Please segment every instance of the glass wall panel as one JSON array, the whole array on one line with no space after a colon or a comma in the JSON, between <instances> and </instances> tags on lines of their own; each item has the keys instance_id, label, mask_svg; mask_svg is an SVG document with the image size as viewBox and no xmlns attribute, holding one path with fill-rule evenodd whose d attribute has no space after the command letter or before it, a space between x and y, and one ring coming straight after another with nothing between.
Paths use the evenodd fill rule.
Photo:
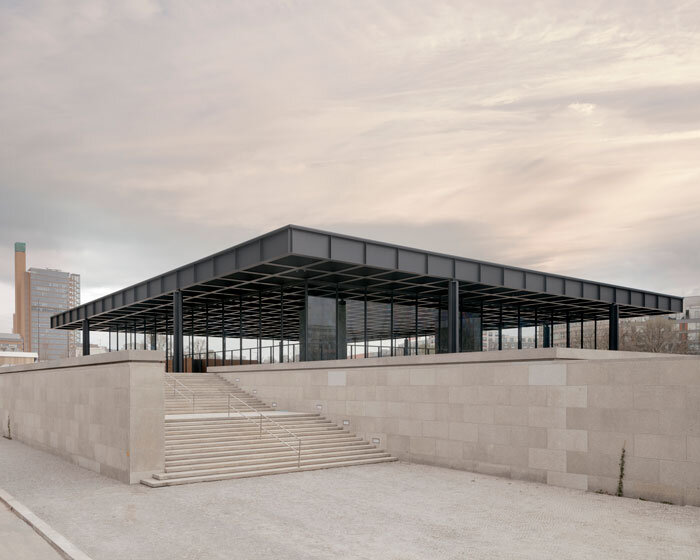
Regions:
<instances>
[{"instance_id":1,"label":"glass wall panel","mask_svg":"<svg viewBox=\"0 0 700 560\"><path fill-rule=\"evenodd\" d=\"M481 338L482 334L481 323L481 318L479 313L469 312L461 312L460 337L460 351L465 352L480 351L481 347Z\"/></svg>"},{"instance_id":2,"label":"glass wall panel","mask_svg":"<svg viewBox=\"0 0 700 560\"><path fill-rule=\"evenodd\" d=\"M305 360L310 361L335 359L336 355L336 299L313 296L308 296L308 314L307 340Z\"/></svg>"}]
</instances>

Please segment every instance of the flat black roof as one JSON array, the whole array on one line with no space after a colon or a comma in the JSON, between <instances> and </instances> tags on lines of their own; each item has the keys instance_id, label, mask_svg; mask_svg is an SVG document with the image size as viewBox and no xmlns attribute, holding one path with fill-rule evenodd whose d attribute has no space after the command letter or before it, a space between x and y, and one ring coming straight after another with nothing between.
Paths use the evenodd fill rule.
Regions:
<instances>
[{"instance_id":1,"label":"flat black roof","mask_svg":"<svg viewBox=\"0 0 700 560\"><path fill-rule=\"evenodd\" d=\"M90 330L101 331L138 327L145 321L160 332L165 332L166 317L172 317L172 292L182 289L185 314L184 332L205 335L206 312L209 308L208 334L219 337L223 323L227 336L239 336L239 304L242 308L243 337L280 338L280 289L284 290L285 338L295 339L298 331L298 310L302 307L305 280L311 295L341 297L349 301L367 299L372 302L395 303L395 332L415 333L415 318L404 305L413 307L418 302L422 325L429 329L438 307L446 308L448 279L459 280L462 310L484 310L484 329L496 328L501 321L504 328L516 327L519 307L522 321L532 323L537 312L539 320L565 321L567 312L572 320L608 319L610 303L619 303L620 318L682 312L682 298L674 296L448 255L292 225L288 225L210 256L56 315L51 318L52 329L80 329L84 318L90 319ZM348 337L359 328L358 305L348 305ZM377 312L369 321L368 330L381 337L387 319ZM222 304L224 321L220 320Z\"/></svg>"}]
</instances>

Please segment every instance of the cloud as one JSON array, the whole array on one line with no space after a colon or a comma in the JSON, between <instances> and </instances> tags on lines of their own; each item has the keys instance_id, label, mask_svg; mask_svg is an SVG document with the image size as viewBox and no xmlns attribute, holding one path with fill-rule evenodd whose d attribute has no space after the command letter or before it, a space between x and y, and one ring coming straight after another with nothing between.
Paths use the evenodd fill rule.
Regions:
<instances>
[{"instance_id":1,"label":"cloud","mask_svg":"<svg viewBox=\"0 0 700 560\"><path fill-rule=\"evenodd\" d=\"M534 7L522 3L412 2L191 3L159 2L4 3L0 11L0 231L5 257L0 257L0 282L12 283L12 241L27 240L30 265L61 268L82 274L84 296L107 292L290 222L333 229L469 256L682 294L697 290L697 256L689 240L697 236L700 195L697 159L700 124L700 36L700 8L694 3L661 6L624 2L596 7L587 2L543 2ZM11 327L12 300L0 300L0 330Z\"/></svg>"}]
</instances>

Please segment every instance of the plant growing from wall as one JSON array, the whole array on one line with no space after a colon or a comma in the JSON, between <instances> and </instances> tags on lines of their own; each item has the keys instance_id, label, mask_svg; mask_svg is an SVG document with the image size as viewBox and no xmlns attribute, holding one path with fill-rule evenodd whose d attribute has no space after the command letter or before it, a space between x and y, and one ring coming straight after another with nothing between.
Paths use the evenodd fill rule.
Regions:
<instances>
[{"instance_id":1,"label":"plant growing from wall","mask_svg":"<svg viewBox=\"0 0 700 560\"><path fill-rule=\"evenodd\" d=\"M7 424L7 435L3 437L10 440L12 439L11 433L10 418L9 414L8 413Z\"/></svg>"},{"instance_id":2,"label":"plant growing from wall","mask_svg":"<svg viewBox=\"0 0 700 560\"><path fill-rule=\"evenodd\" d=\"M619 465L619 476L617 490L616 494L619 498L623 496L623 482L625 467L625 449L626 441L622 447L620 460Z\"/></svg>"}]
</instances>

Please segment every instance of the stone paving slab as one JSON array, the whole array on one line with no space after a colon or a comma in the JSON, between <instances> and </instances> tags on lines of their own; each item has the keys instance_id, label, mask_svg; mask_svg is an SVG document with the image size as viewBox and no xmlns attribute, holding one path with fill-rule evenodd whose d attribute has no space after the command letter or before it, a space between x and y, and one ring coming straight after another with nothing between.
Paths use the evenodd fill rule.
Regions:
<instances>
[{"instance_id":1,"label":"stone paving slab","mask_svg":"<svg viewBox=\"0 0 700 560\"><path fill-rule=\"evenodd\" d=\"M246 412L231 414L230 416L225 412L220 413L196 413L174 414L165 414L165 420L176 420L181 419L185 420L200 419L214 419L227 418L229 417L234 419L242 416L255 418L259 418L260 413L252 412ZM275 410L277 411L264 411L262 415L267 416L272 418L282 416L288 417L299 416L308 416L309 413L293 412Z\"/></svg>"},{"instance_id":2,"label":"stone paving slab","mask_svg":"<svg viewBox=\"0 0 700 560\"><path fill-rule=\"evenodd\" d=\"M245 558L249 560L277 558L288 560L327 559L450 559L483 558L582 559L599 558L636 559L657 558L694 559L700 557L700 508L674 506L597 494L434 467L403 463L337 469L189 485L153 490L141 485L125 485L14 441L0 440L0 484L95 560L146 558L150 560Z\"/></svg>"}]
</instances>

